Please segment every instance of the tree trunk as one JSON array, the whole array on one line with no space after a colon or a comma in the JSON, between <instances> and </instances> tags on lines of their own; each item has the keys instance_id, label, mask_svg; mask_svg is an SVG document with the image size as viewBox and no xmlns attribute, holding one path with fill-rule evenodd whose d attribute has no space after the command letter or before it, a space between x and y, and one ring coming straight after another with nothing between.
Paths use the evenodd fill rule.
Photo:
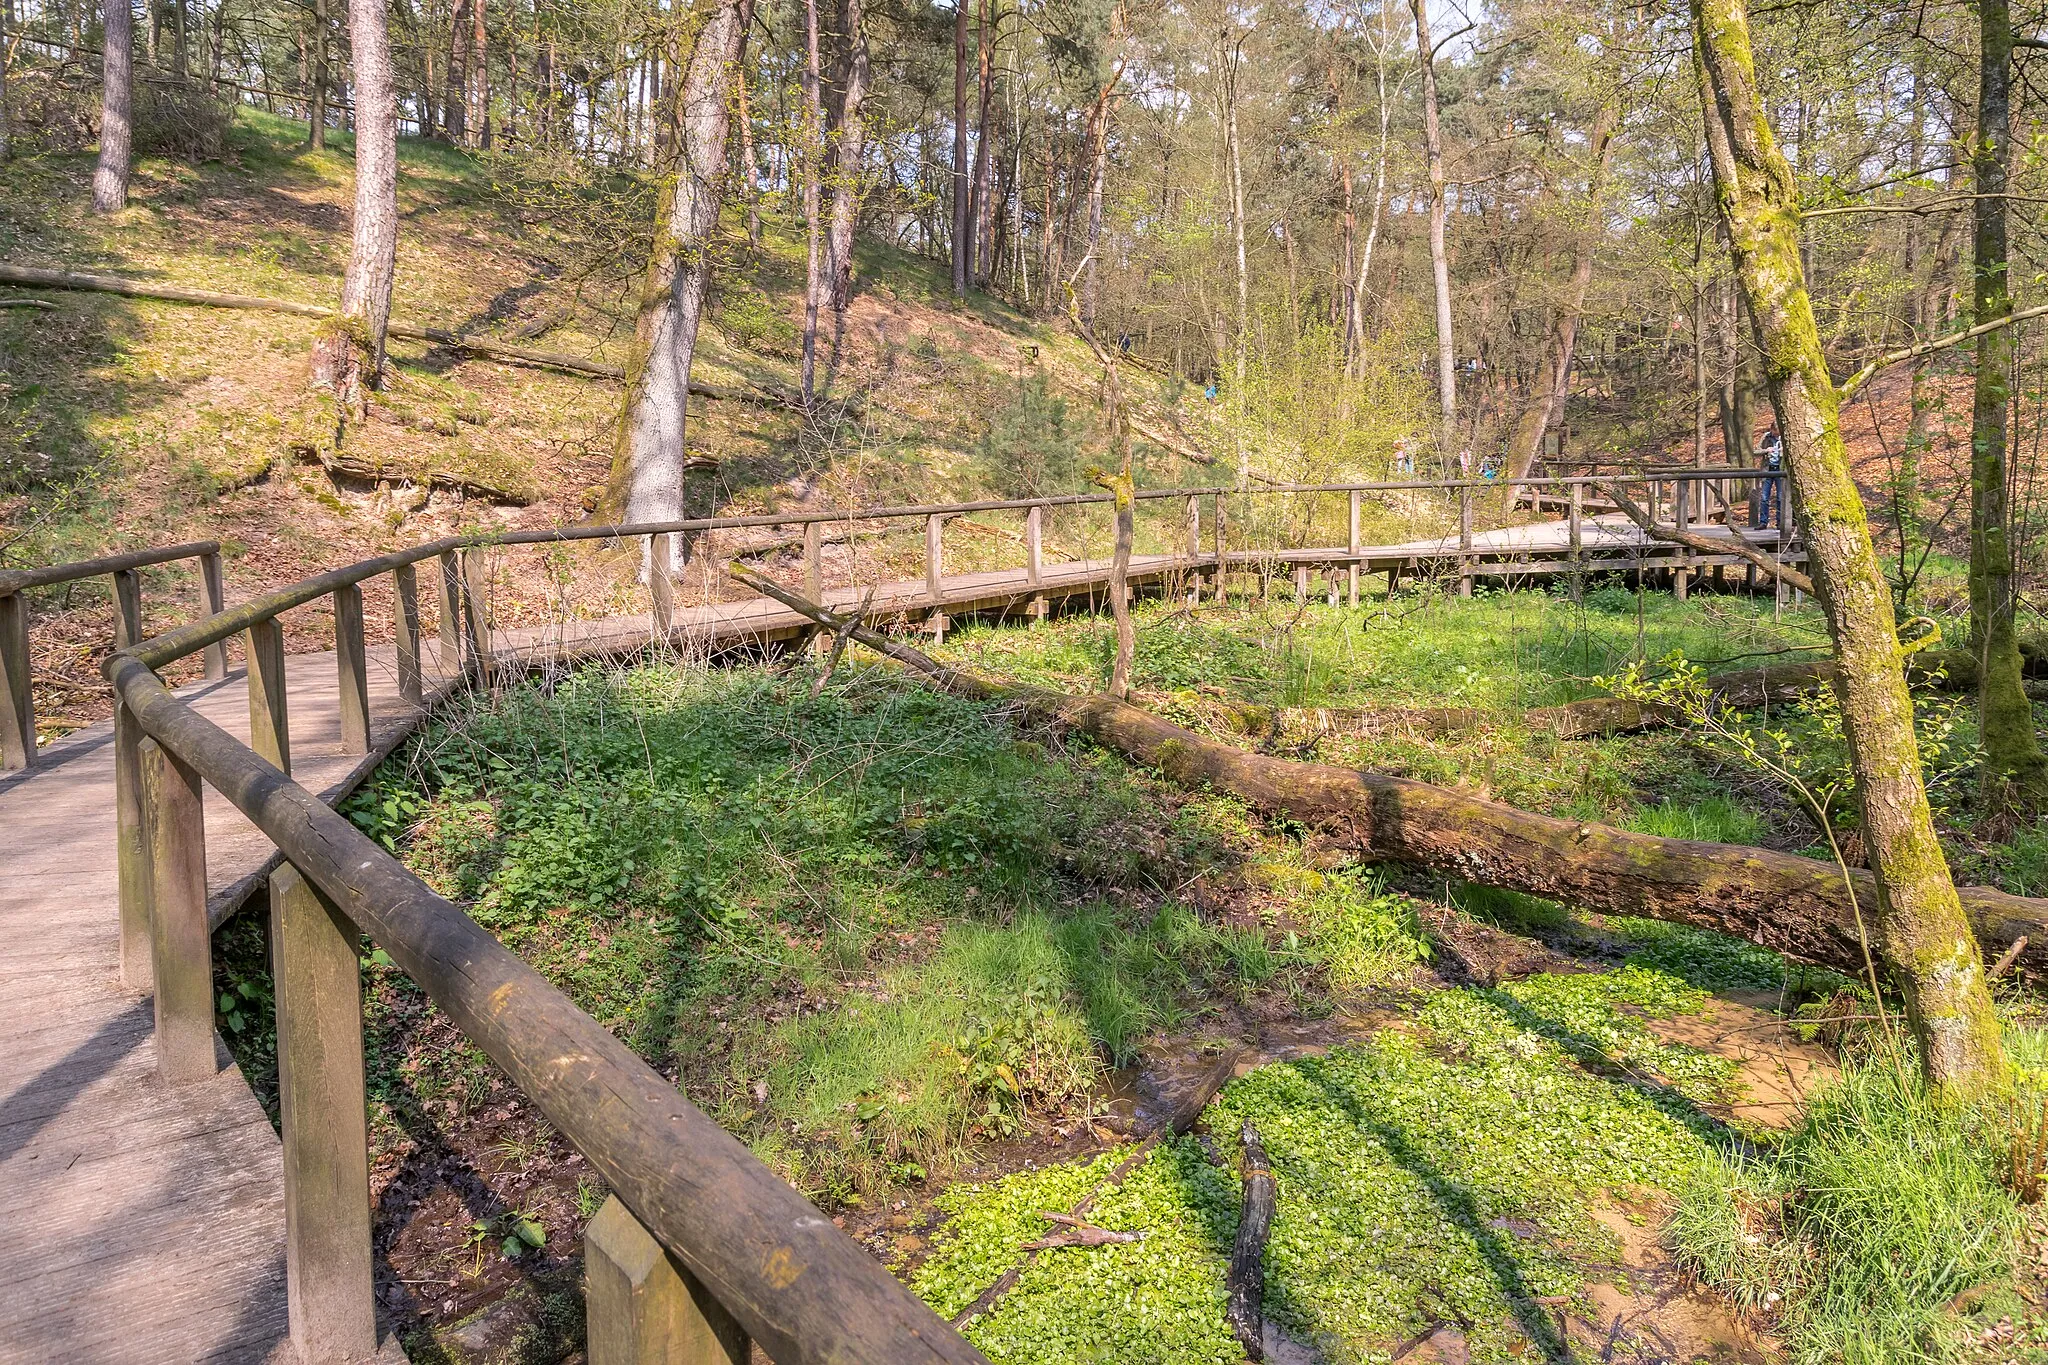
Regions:
<instances>
[{"instance_id":1,"label":"tree trunk","mask_svg":"<svg viewBox=\"0 0 2048 1365\"><path fill-rule=\"evenodd\" d=\"M103 93L99 151L92 184L92 202L95 213L110 214L126 208L132 144L132 77L133 17L130 0L104 0Z\"/></svg>"},{"instance_id":2,"label":"tree trunk","mask_svg":"<svg viewBox=\"0 0 2048 1365\"><path fill-rule=\"evenodd\" d=\"M954 94L952 182L952 282L955 296L964 296L968 288L972 259L972 230L969 209L969 177L966 87L967 53L967 0L954 0Z\"/></svg>"},{"instance_id":3,"label":"tree trunk","mask_svg":"<svg viewBox=\"0 0 2048 1365\"><path fill-rule=\"evenodd\" d=\"M759 180L747 84L744 71L735 75L736 93L736 112L740 127L741 191L747 207L747 232L750 243L758 248L762 239L762 222L760 212Z\"/></svg>"},{"instance_id":4,"label":"tree trunk","mask_svg":"<svg viewBox=\"0 0 2048 1365\"><path fill-rule=\"evenodd\" d=\"M9 62L13 49L8 43L4 34L0 34L0 164L5 164L11 157L12 127L7 74Z\"/></svg>"},{"instance_id":5,"label":"tree trunk","mask_svg":"<svg viewBox=\"0 0 2048 1365\"><path fill-rule=\"evenodd\" d=\"M2048 795L2048 763L2035 736L2032 707L2022 688L2020 662L2014 626L2015 592L2007 454L2014 346L2011 328L1998 328L1976 339L1971 461L1970 590L1972 643L1980 661L1980 779L1984 796L1994 806L2033 805ZM2010 76L2013 41L2008 0L1980 0L1980 87L1976 135L1970 148L1973 185L1973 323L1980 325L2011 315L2007 262L2008 201L2005 197L2010 153Z\"/></svg>"},{"instance_id":6,"label":"tree trunk","mask_svg":"<svg viewBox=\"0 0 2048 1365\"><path fill-rule=\"evenodd\" d=\"M313 149L325 149L327 98L330 75L328 61L330 17L326 0L313 0L311 33L308 44L311 70L311 98L308 117L307 147Z\"/></svg>"},{"instance_id":7,"label":"tree trunk","mask_svg":"<svg viewBox=\"0 0 2048 1365\"><path fill-rule=\"evenodd\" d=\"M397 162L395 93L384 0L350 0L350 37L354 71L355 145L355 194L351 254L343 286L339 316L322 322L314 343L312 365L313 383L332 391L345 410L361 414L364 389L380 387L392 300L398 220L395 192Z\"/></svg>"},{"instance_id":8,"label":"tree trunk","mask_svg":"<svg viewBox=\"0 0 2048 1365\"><path fill-rule=\"evenodd\" d=\"M869 53L864 30L864 0L842 0L840 15L845 52L838 119L828 251L830 269L827 286L834 317L832 369L836 373L844 342L846 313L851 299L854 242L859 213L865 145L863 108L870 81Z\"/></svg>"},{"instance_id":9,"label":"tree trunk","mask_svg":"<svg viewBox=\"0 0 2048 1365\"><path fill-rule=\"evenodd\" d=\"M1592 276L1596 244L1604 234L1600 197L1612 156L1613 138L1619 119L1619 105L1611 101L1601 106L1589 135L1589 150L1593 163L1587 186L1587 220L1573 236L1572 269L1546 340L1546 351L1538 374L1539 390L1525 415L1516 440L1509 478L1525 478L1541 454L1544 438L1551 426L1563 416L1567 404L1578 328Z\"/></svg>"},{"instance_id":10,"label":"tree trunk","mask_svg":"<svg viewBox=\"0 0 2048 1365\"><path fill-rule=\"evenodd\" d=\"M822 104L820 38L816 0L804 0L805 36L805 65L802 78L804 109L804 185L802 201L806 227L807 265L801 361L801 394L807 410L815 399L817 332L820 313L827 300L830 287L821 219L822 205L821 181L826 167Z\"/></svg>"},{"instance_id":11,"label":"tree trunk","mask_svg":"<svg viewBox=\"0 0 2048 1365\"><path fill-rule=\"evenodd\" d=\"M449 58L447 64L443 103L443 128L449 143L462 146L467 136L466 104L468 80L466 51L469 40L469 0L456 0L451 10Z\"/></svg>"},{"instance_id":12,"label":"tree trunk","mask_svg":"<svg viewBox=\"0 0 2048 1365\"><path fill-rule=\"evenodd\" d=\"M1092 331L1096 314L1100 240L1108 154L1107 135L1120 70L1100 92L1091 110L1087 126L1090 154L1090 169L1086 209L1086 246L1080 316Z\"/></svg>"},{"instance_id":13,"label":"tree trunk","mask_svg":"<svg viewBox=\"0 0 2048 1365\"><path fill-rule=\"evenodd\" d=\"M1398 862L1603 913L1637 915L1733 935L1805 962L1860 976L1864 970L1858 922L1836 865L1764 849L1658 837L1588 822L1557 819L1411 779L1250 753L1191 732L1128 702L1102 694L1077 697L994 680L936 663L911 647L858 625L852 639L904 664L956 696L1015 704L1025 715L1080 731L1134 763L1158 770L1180 786L1229 792L1261 810L1329 831L1361 858ZM2048 969L2048 902L1975 886L1968 889L1964 942L2000 953L2025 936L2021 959L2033 973ZM843 621L770 580L735 565L734 578L832 629ZM1876 889L1871 873L1851 868L1847 881L1864 905Z\"/></svg>"},{"instance_id":14,"label":"tree trunk","mask_svg":"<svg viewBox=\"0 0 2048 1365\"><path fill-rule=\"evenodd\" d=\"M468 123L480 148L489 149L491 145L489 66L488 42L486 22L486 0L471 0L472 34L470 83L471 110Z\"/></svg>"},{"instance_id":15,"label":"tree trunk","mask_svg":"<svg viewBox=\"0 0 2048 1365\"><path fill-rule=\"evenodd\" d=\"M990 190L991 150L989 141L992 88L993 35L992 30L991 0L980 0L977 24L977 128L969 213L973 226L970 276L977 285L985 288L990 275Z\"/></svg>"},{"instance_id":16,"label":"tree trunk","mask_svg":"<svg viewBox=\"0 0 2048 1365\"><path fill-rule=\"evenodd\" d=\"M684 511L683 473L690 370L709 277L709 250L717 231L729 120L729 87L746 37L741 0L719 0L699 30L681 90L670 111L679 163L657 220L656 249L648 265L627 379L621 446L613 470L613 496L625 521L680 520Z\"/></svg>"},{"instance_id":17,"label":"tree trunk","mask_svg":"<svg viewBox=\"0 0 2048 1365\"><path fill-rule=\"evenodd\" d=\"M1351 307L1347 323L1351 375L1355 378L1362 375L1366 342L1365 305L1367 286L1386 201L1387 174L1389 159L1391 108L1387 76L1388 54L1391 49L1391 35L1388 29L1388 6L1381 5L1381 31L1376 53L1376 80L1378 123L1378 139L1373 175L1373 198L1363 245L1357 264L1356 280L1351 292Z\"/></svg>"},{"instance_id":18,"label":"tree trunk","mask_svg":"<svg viewBox=\"0 0 2048 1365\"><path fill-rule=\"evenodd\" d=\"M2006 1074L1997 1021L1978 948L1960 905L1925 795L1911 701L1903 674L1891 598L1846 457L1838 424L1838 397L1819 341L1800 261L1798 188L1767 123L1755 84L1748 25L1740 0L1692 0L1697 70L1717 191L1742 288L1764 352L1820 603L1827 615L1838 663L1836 688L1862 811L1865 843L1876 879L1878 938L1902 990L1926 1075L1934 1084L1966 1091L1993 1084Z\"/></svg>"},{"instance_id":19,"label":"tree trunk","mask_svg":"<svg viewBox=\"0 0 2048 1365\"><path fill-rule=\"evenodd\" d=\"M1221 40L1224 114L1223 125L1234 245L1237 298L1236 337L1231 408L1242 421L1246 397L1249 321L1249 286L1241 145L1238 133L1237 81L1243 65L1243 37L1233 40L1227 33ZM1246 482L1248 451L1239 432L1236 437L1239 450L1239 487Z\"/></svg>"},{"instance_id":20,"label":"tree trunk","mask_svg":"<svg viewBox=\"0 0 2048 1365\"><path fill-rule=\"evenodd\" d=\"M1447 438L1454 428L1457 413L1456 356L1446 244L1446 195L1444 162L1432 44L1425 0L1411 0L1417 37L1417 58L1421 77L1425 140L1430 189L1430 247L1435 304L1438 382L1442 426Z\"/></svg>"}]
</instances>

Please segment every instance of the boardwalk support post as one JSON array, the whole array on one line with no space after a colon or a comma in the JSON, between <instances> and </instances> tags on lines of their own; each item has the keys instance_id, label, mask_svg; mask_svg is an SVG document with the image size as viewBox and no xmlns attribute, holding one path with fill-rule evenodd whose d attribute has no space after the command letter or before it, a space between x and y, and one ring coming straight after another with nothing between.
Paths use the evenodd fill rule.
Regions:
<instances>
[{"instance_id":1,"label":"boardwalk support post","mask_svg":"<svg viewBox=\"0 0 2048 1365\"><path fill-rule=\"evenodd\" d=\"M673 628L674 602L671 537L661 532L648 536L647 575L651 606L651 621L657 638L666 642Z\"/></svg>"},{"instance_id":2,"label":"boardwalk support post","mask_svg":"<svg viewBox=\"0 0 2048 1365\"><path fill-rule=\"evenodd\" d=\"M424 703L424 693L420 653L421 634L416 571L412 564L404 564L394 570L395 624L397 677L401 698L408 706L418 707Z\"/></svg>"},{"instance_id":3,"label":"boardwalk support post","mask_svg":"<svg viewBox=\"0 0 2048 1365\"><path fill-rule=\"evenodd\" d=\"M272 959L275 965L278 1074L285 1181L287 1302L292 1340L305 1361L366 1359L377 1349L372 1259L366 1109L357 928L287 862L270 879Z\"/></svg>"},{"instance_id":4,"label":"boardwalk support post","mask_svg":"<svg viewBox=\"0 0 2048 1365\"><path fill-rule=\"evenodd\" d=\"M461 593L463 601L462 619L467 657L474 662L480 684L487 688L494 686L494 672L491 651L492 638L488 598L490 582L489 569L483 548L472 548L461 551Z\"/></svg>"},{"instance_id":5,"label":"boardwalk support post","mask_svg":"<svg viewBox=\"0 0 2048 1365\"><path fill-rule=\"evenodd\" d=\"M943 555L942 535L944 519L939 513L927 516L926 526L924 566L926 593L930 608L927 624L935 642L942 640L948 624L942 601Z\"/></svg>"},{"instance_id":6,"label":"boardwalk support post","mask_svg":"<svg viewBox=\"0 0 2048 1365\"><path fill-rule=\"evenodd\" d=\"M1471 598L1473 585L1473 522L1472 489L1469 484L1463 484L1459 489L1460 500L1459 519L1460 573L1459 594L1460 598Z\"/></svg>"},{"instance_id":7,"label":"boardwalk support post","mask_svg":"<svg viewBox=\"0 0 2048 1365\"><path fill-rule=\"evenodd\" d=\"M251 749L283 772L290 773L290 748L285 675L285 655L282 631L276 617L253 621L247 631L247 678L250 707Z\"/></svg>"},{"instance_id":8,"label":"boardwalk support post","mask_svg":"<svg viewBox=\"0 0 2048 1365\"><path fill-rule=\"evenodd\" d=\"M36 756L36 736L31 685L27 604L21 593L0 594L0 769L9 770L33 767Z\"/></svg>"},{"instance_id":9,"label":"boardwalk support post","mask_svg":"<svg viewBox=\"0 0 2048 1365\"><path fill-rule=\"evenodd\" d=\"M370 750L371 734L363 604L360 585L348 584L338 588L333 594L340 734L343 751L350 754L366 754Z\"/></svg>"},{"instance_id":10,"label":"boardwalk support post","mask_svg":"<svg viewBox=\"0 0 2048 1365\"><path fill-rule=\"evenodd\" d=\"M1214 578L1211 597L1220 604L1227 602L1226 507L1224 495L1220 492L1215 495L1212 510L1212 537L1214 549Z\"/></svg>"},{"instance_id":11,"label":"boardwalk support post","mask_svg":"<svg viewBox=\"0 0 2048 1365\"><path fill-rule=\"evenodd\" d=\"M584 1231L588 1360L591 1365L744 1365L751 1355L746 1335L710 1293L612 1195Z\"/></svg>"},{"instance_id":12,"label":"boardwalk support post","mask_svg":"<svg viewBox=\"0 0 2048 1365\"><path fill-rule=\"evenodd\" d=\"M452 676L462 671L460 617L460 578L457 557L453 550L439 554L439 612L438 635L441 651L441 670L444 676Z\"/></svg>"},{"instance_id":13,"label":"boardwalk support post","mask_svg":"<svg viewBox=\"0 0 2048 1365\"><path fill-rule=\"evenodd\" d=\"M1185 499L1184 513L1187 563L1187 585L1186 602L1191 607L1199 605L1201 594L1201 577L1199 565L1201 524L1199 497L1191 495Z\"/></svg>"},{"instance_id":14,"label":"boardwalk support post","mask_svg":"<svg viewBox=\"0 0 2048 1365\"><path fill-rule=\"evenodd\" d=\"M1694 490L1690 482L1674 481L1674 513L1675 529L1682 534L1689 530L1691 505ZM1678 565L1673 574L1673 594L1676 601L1688 600L1691 561L1692 557L1689 550L1681 546L1679 550Z\"/></svg>"},{"instance_id":15,"label":"boardwalk support post","mask_svg":"<svg viewBox=\"0 0 2048 1365\"><path fill-rule=\"evenodd\" d=\"M1572 601L1577 602L1583 600L1584 577L1583 544L1583 506L1584 484L1574 483L1570 485L1569 502L1568 535Z\"/></svg>"},{"instance_id":16,"label":"boardwalk support post","mask_svg":"<svg viewBox=\"0 0 2048 1365\"><path fill-rule=\"evenodd\" d=\"M144 825L147 833L149 902L152 921L155 1035L158 1072L164 1081L176 1085L207 1079L217 1073L201 783L196 771L148 737L139 745Z\"/></svg>"},{"instance_id":17,"label":"boardwalk support post","mask_svg":"<svg viewBox=\"0 0 2048 1365\"><path fill-rule=\"evenodd\" d=\"M1034 625L1045 621L1049 606L1041 590L1042 583L1043 506L1035 503L1027 509L1025 534L1026 546L1026 581L1032 590L1029 608L1031 620Z\"/></svg>"},{"instance_id":18,"label":"boardwalk support post","mask_svg":"<svg viewBox=\"0 0 2048 1365\"><path fill-rule=\"evenodd\" d=\"M204 604L208 615L218 615L226 609L221 555L217 549L201 553L199 559ZM224 679L227 672L226 642L222 640L208 646L204 652L204 677L209 680Z\"/></svg>"},{"instance_id":19,"label":"boardwalk support post","mask_svg":"<svg viewBox=\"0 0 2048 1365\"><path fill-rule=\"evenodd\" d=\"M1348 605L1355 608L1359 605L1361 566L1361 494L1357 489L1349 493L1348 520L1349 526L1348 551L1350 562L1348 568Z\"/></svg>"}]
</instances>

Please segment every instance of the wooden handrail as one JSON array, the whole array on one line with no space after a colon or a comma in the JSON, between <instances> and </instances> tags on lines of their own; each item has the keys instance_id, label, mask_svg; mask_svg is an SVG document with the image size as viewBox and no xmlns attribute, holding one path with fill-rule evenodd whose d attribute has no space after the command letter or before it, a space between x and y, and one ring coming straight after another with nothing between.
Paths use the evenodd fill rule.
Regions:
<instances>
[{"instance_id":1,"label":"wooden handrail","mask_svg":"<svg viewBox=\"0 0 2048 1365\"><path fill-rule=\"evenodd\" d=\"M140 569L187 558L198 558L207 614L219 613L224 605L219 543L205 540L29 569L0 571L0 769L26 769L36 763L37 745L30 663L28 610L22 595L26 590L106 575L113 576L116 611L116 648L131 648L143 638ZM208 679L226 676L225 648L211 642L205 666Z\"/></svg>"},{"instance_id":2,"label":"wooden handrail","mask_svg":"<svg viewBox=\"0 0 2048 1365\"><path fill-rule=\"evenodd\" d=\"M985 1358L769 1168L553 985L339 814L177 698L135 653L116 654L107 673L138 725L157 744L225 796L276 844L293 868L390 956L583 1154L638 1221L701 1281L747 1333L783 1365L985 1363Z\"/></svg>"}]
</instances>

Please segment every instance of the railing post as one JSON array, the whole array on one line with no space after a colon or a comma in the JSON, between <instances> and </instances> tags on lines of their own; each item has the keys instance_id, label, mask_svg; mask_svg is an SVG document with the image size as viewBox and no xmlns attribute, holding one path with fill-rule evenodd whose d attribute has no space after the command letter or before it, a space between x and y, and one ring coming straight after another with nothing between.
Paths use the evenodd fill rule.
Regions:
<instances>
[{"instance_id":1,"label":"railing post","mask_svg":"<svg viewBox=\"0 0 2048 1365\"><path fill-rule=\"evenodd\" d=\"M1187 600L1189 607L1199 605L1201 593L1200 571L1198 563L1200 552L1200 516L1199 497L1190 496L1185 499L1184 516L1185 526L1188 589Z\"/></svg>"},{"instance_id":2,"label":"railing post","mask_svg":"<svg viewBox=\"0 0 2048 1365\"><path fill-rule=\"evenodd\" d=\"M927 517L924 566L927 599L930 605L929 626L935 640L943 638L947 623L942 603L943 551L942 536L943 518L936 513Z\"/></svg>"},{"instance_id":3,"label":"railing post","mask_svg":"<svg viewBox=\"0 0 2048 1365\"><path fill-rule=\"evenodd\" d=\"M168 1083L181 1084L210 1078L217 1072L201 787L197 772L147 737L139 744L144 825L147 833L149 902L152 922L155 1033L158 1073Z\"/></svg>"},{"instance_id":4,"label":"railing post","mask_svg":"<svg viewBox=\"0 0 2048 1365\"><path fill-rule=\"evenodd\" d=\"M652 621L656 635L665 641L673 627L674 593L672 574L672 540L667 533L656 533L648 536L648 584L650 592Z\"/></svg>"},{"instance_id":5,"label":"railing post","mask_svg":"<svg viewBox=\"0 0 2048 1365\"><path fill-rule=\"evenodd\" d=\"M1472 489L1468 483L1460 486L1459 534L1460 538L1460 575L1459 594L1460 598L1471 598L1473 581L1473 567L1472 550L1473 540Z\"/></svg>"},{"instance_id":6,"label":"railing post","mask_svg":"<svg viewBox=\"0 0 2048 1365\"><path fill-rule=\"evenodd\" d=\"M804 591L809 600L822 605L824 596L822 554L823 541L822 523L814 520L803 523ZM825 633L814 628L809 633L813 654L823 658L830 646L830 641Z\"/></svg>"},{"instance_id":7,"label":"railing post","mask_svg":"<svg viewBox=\"0 0 2048 1365\"><path fill-rule=\"evenodd\" d=\"M142 641L141 589L139 572L133 570L116 570L113 575L116 610L115 641L117 649L127 649Z\"/></svg>"},{"instance_id":8,"label":"railing post","mask_svg":"<svg viewBox=\"0 0 2048 1365\"><path fill-rule=\"evenodd\" d=\"M360 585L348 584L336 589L333 593L340 733L343 752L353 754L367 754L371 746L371 735L363 606Z\"/></svg>"},{"instance_id":9,"label":"railing post","mask_svg":"<svg viewBox=\"0 0 2048 1365\"><path fill-rule=\"evenodd\" d=\"M1688 481L1674 480L1674 505L1675 529L1683 535L1689 528L1693 488ZM1684 601L1688 599L1691 558L1690 550L1681 545L1678 551L1679 567L1674 571L1673 592L1675 600Z\"/></svg>"},{"instance_id":10,"label":"railing post","mask_svg":"<svg viewBox=\"0 0 2048 1365\"><path fill-rule=\"evenodd\" d=\"M462 612L465 651L477 670L479 681L486 687L492 686L491 625L488 601L489 577L484 549L467 548L460 552Z\"/></svg>"},{"instance_id":11,"label":"railing post","mask_svg":"<svg viewBox=\"0 0 2048 1365\"><path fill-rule=\"evenodd\" d=\"M1305 604L1308 599L1308 588L1309 570L1306 565L1297 565L1294 574L1294 584L1295 600L1297 605Z\"/></svg>"},{"instance_id":12,"label":"railing post","mask_svg":"<svg viewBox=\"0 0 2048 1365\"><path fill-rule=\"evenodd\" d=\"M423 704L424 696L420 654L421 633L416 574L414 566L406 563L394 571L396 659L399 690L402 701L416 707Z\"/></svg>"},{"instance_id":13,"label":"railing post","mask_svg":"<svg viewBox=\"0 0 2048 1365\"><path fill-rule=\"evenodd\" d=\"M1361 567L1360 558L1362 550L1361 538L1361 491L1354 489L1349 492L1348 503L1348 516L1349 528L1348 549L1350 560L1348 575L1348 605L1355 608L1359 604Z\"/></svg>"},{"instance_id":14,"label":"railing post","mask_svg":"<svg viewBox=\"0 0 2048 1365\"><path fill-rule=\"evenodd\" d=\"M464 670L461 655L461 599L459 566L454 550L439 554L439 611L438 638L440 650L440 672L444 678L458 675Z\"/></svg>"},{"instance_id":15,"label":"railing post","mask_svg":"<svg viewBox=\"0 0 2048 1365\"><path fill-rule=\"evenodd\" d=\"M1227 598L1226 519L1226 503L1224 493L1218 492L1214 497L1212 509L1212 537L1214 549L1214 576L1211 597L1219 603L1226 603Z\"/></svg>"},{"instance_id":16,"label":"railing post","mask_svg":"<svg viewBox=\"0 0 2048 1365\"><path fill-rule=\"evenodd\" d=\"M744 1332L718 1302L613 1196L608 1199L584 1230L587 1344L589 1365L745 1365L751 1352Z\"/></svg>"},{"instance_id":17,"label":"railing post","mask_svg":"<svg viewBox=\"0 0 2048 1365\"><path fill-rule=\"evenodd\" d=\"M1583 594L1583 499L1584 485L1576 482L1569 486L1568 534L1572 597L1575 602L1582 600Z\"/></svg>"},{"instance_id":18,"label":"railing post","mask_svg":"<svg viewBox=\"0 0 2048 1365\"><path fill-rule=\"evenodd\" d=\"M282 771L290 773L290 748L286 690L284 641L281 627L274 617L252 623L247 632L246 649L250 715L251 749Z\"/></svg>"},{"instance_id":19,"label":"railing post","mask_svg":"<svg viewBox=\"0 0 2048 1365\"><path fill-rule=\"evenodd\" d=\"M270 876L271 951L275 974L278 1075L285 1182L287 1302L292 1341L306 1361L368 1359L376 1348L362 1025L357 928L288 862Z\"/></svg>"},{"instance_id":20,"label":"railing post","mask_svg":"<svg viewBox=\"0 0 2048 1365\"><path fill-rule=\"evenodd\" d=\"M217 615L225 609L224 585L221 556L217 550L201 553L199 560L204 604L208 615ZM204 677L210 681L225 678L227 671L227 643L223 640L208 646L204 652Z\"/></svg>"},{"instance_id":21,"label":"railing post","mask_svg":"<svg viewBox=\"0 0 2048 1365\"><path fill-rule=\"evenodd\" d=\"M28 607L21 593L10 593L0 597L0 769L22 769L34 766L36 755L36 737L30 667Z\"/></svg>"},{"instance_id":22,"label":"railing post","mask_svg":"<svg viewBox=\"0 0 2048 1365\"><path fill-rule=\"evenodd\" d=\"M1049 608L1046 598L1041 591L1043 563L1043 505L1034 504L1027 508L1025 521L1026 583L1029 590L1028 605L1029 620L1032 625L1042 624L1047 617Z\"/></svg>"},{"instance_id":23,"label":"railing post","mask_svg":"<svg viewBox=\"0 0 2048 1365\"><path fill-rule=\"evenodd\" d=\"M119 923L121 978L125 988L142 994L151 991L154 978L147 835L143 809L141 749L145 734L125 704L117 696L113 721L117 834L117 907Z\"/></svg>"}]
</instances>

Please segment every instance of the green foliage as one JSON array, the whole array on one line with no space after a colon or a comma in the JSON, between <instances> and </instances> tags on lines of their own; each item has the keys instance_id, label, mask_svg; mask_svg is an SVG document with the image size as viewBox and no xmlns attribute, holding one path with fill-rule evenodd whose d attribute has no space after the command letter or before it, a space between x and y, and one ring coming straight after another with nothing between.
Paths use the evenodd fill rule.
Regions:
<instances>
[{"instance_id":1,"label":"green foliage","mask_svg":"<svg viewBox=\"0 0 2048 1365\"><path fill-rule=\"evenodd\" d=\"M1223 1263L1235 1230L1237 1190L1232 1135L1247 1118L1257 1127L1279 1179L1279 1207L1266 1256L1267 1313L1335 1360L1369 1359L1447 1319L1465 1323L1475 1359L1505 1359L1535 1343L1548 1354L1561 1346L1543 1297L1587 1304L1580 1262L1612 1259L1616 1240L1588 1212L1607 1192L1672 1182L1703 1159L1707 1128L1681 1098L1587 1072L1573 1054L1612 1049L1661 1076L1704 1085L1715 1059L1651 1041L1641 1019L1698 1007L1700 993L1649 970L1535 979L1508 991L1444 991L1426 997L1411 1029L1390 1030L1322 1056L1262 1067L1231 1083L1206 1116L1221 1152L1213 1165L1193 1139L1169 1143L1094 1209L1091 1222L1146 1235L1140 1243L1044 1252L968 1336L997 1361L1241 1359L1222 1324ZM1020 1258L1018 1246L1045 1231L1041 1210L1064 1210L1097 1186L1121 1152L1022 1174L985 1186L955 1187L938 1201L952 1216L911 1283L943 1315L959 1311Z\"/></svg>"},{"instance_id":2,"label":"green foliage","mask_svg":"<svg viewBox=\"0 0 2048 1365\"><path fill-rule=\"evenodd\" d=\"M1067 399L1052 390L1048 373L1038 369L1018 382L1010 399L990 413L987 427L975 448L979 476L984 485L1004 497L1017 498L1076 491L1082 481L1081 428L1069 414Z\"/></svg>"},{"instance_id":3,"label":"green foliage","mask_svg":"<svg viewBox=\"0 0 2048 1365\"><path fill-rule=\"evenodd\" d=\"M1754 1156L1723 1152L1702 1159L1682 1188L1672 1228L1682 1254L1706 1282L1780 1323L1799 1365L1879 1365L1883 1361L1960 1359L1963 1345L1950 1301L1962 1292L2005 1277L2020 1216L2017 1200L1999 1182L2003 1106L1970 1107L1933 1094L1903 1057L1883 1053L1851 1070L1813 1099L1798 1127L1774 1149Z\"/></svg>"}]
</instances>

